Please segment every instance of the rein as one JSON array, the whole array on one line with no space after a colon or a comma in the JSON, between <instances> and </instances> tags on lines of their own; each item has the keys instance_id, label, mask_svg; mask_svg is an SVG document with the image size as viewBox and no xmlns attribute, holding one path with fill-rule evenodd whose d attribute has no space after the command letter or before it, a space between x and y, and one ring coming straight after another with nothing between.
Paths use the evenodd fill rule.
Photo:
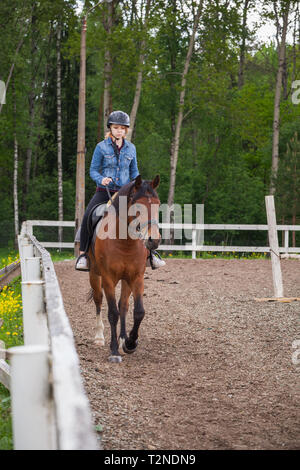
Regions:
<instances>
[{"instance_id":1,"label":"rein","mask_svg":"<svg viewBox=\"0 0 300 470\"><path fill-rule=\"evenodd\" d=\"M105 186L108 196L112 204L113 200L111 194L108 187L106 186Z\"/></svg>"},{"instance_id":2,"label":"rein","mask_svg":"<svg viewBox=\"0 0 300 470\"><path fill-rule=\"evenodd\" d=\"M138 238L137 239L141 240L145 240L145 235L143 235L142 230L147 226L152 225L150 226L154 225L158 227L159 227L159 224L157 220L155 219L149 219L148 221L143 223L144 224L140 224L139 233ZM131 227L129 227L128 230L129 236L131 232L133 235L136 236L136 230L135 230Z\"/></svg>"}]
</instances>

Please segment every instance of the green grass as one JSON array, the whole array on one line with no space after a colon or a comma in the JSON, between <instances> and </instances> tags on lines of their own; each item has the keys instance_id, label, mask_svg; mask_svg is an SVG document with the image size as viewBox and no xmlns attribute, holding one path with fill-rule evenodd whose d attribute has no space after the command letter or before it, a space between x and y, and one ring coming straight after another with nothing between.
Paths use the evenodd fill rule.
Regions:
<instances>
[{"instance_id":1,"label":"green grass","mask_svg":"<svg viewBox=\"0 0 300 470\"><path fill-rule=\"evenodd\" d=\"M0 339L4 341L6 349L13 346L18 346L23 344L23 321L21 295L21 277L19 276L1 290L0 295L0 317L2 325L0 327ZM11 416L11 408L10 393L4 386L0 384L0 450L9 450L13 449L12 421Z\"/></svg>"},{"instance_id":2,"label":"green grass","mask_svg":"<svg viewBox=\"0 0 300 470\"><path fill-rule=\"evenodd\" d=\"M261 253L251 252L247 253L239 252L196 252L196 258L199 259L257 259L267 259L268 256L267 253ZM192 259L192 253L183 251L171 252L162 252L164 251L158 253L165 259Z\"/></svg>"},{"instance_id":3,"label":"green grass","mask_svg":"<svg viewBox=\"0 0 300 470\"><path fill-rule=\"evenodd\" d=\"M47 250L50 254L53 262L66 260L67 259L75 259L74 252L74 250L73 249L65 250L67 249L59 251L58 249L47 249Z\"/></svg>"},{"instance_id":4,"label":"green grass","mask_svg":"<svg viewBox=\"0 0 300 470\"><path fill-rule=\"evenodd\" d=\"M0 269L12 263L18 259L19 257L18 251L14 250L10 250L2 248L0 248Z\"/></svg>"},{"instance_id":5,"label":"green grass","mask_svg":"<svg viewBox=\"0 0 300 470\"><path fill-rule=\"evenodd\" d=\"M13 448L12 420L11 415L11 403L10 394L8 390L0 383L0 450L12 450Z\"/></svg>"}]
</instances>

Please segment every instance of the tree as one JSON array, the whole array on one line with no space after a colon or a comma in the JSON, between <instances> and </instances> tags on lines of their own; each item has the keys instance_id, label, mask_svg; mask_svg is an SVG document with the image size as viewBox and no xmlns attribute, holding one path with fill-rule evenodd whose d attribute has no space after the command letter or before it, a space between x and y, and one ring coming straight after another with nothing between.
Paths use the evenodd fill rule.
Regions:
<instances>
[{"instance_id":1,"label":"tree","mask_svg":"<svg viewBox=\"0 0 300 470\"><path fill-rule=\"evenodd\" d=\"M279 153L279 143L280 121L280 106L282 83L284 68L286 49L286 39L291 1L285 1L280 4L282 12L282 19L283 23L280 43L278 43L278 65L276 83L274 103L273 135L272 154L271 185L270 183L270 194L275 194L275 183L278 171ZM279 21L277 11L277 3L275 0L274 4L275 16L276 14L277 33L279 36Z\"/></svg>"},{"instance_id":2,"label":"tree","mask_svg":"<svg viewBox=\"0 0 300 470\"><path fill-rule=\"evenodd\" d=\"M58 183L58 220L63 222L63 181L62 158L62 126L61 93L61 24L58 20L57 29L57 44L56 42L57 50L57 161ZM63 237L63 228L60 226L58 231L59 237L59 241L61 244Z\"/></svg>"},{"instance_id":3,"label":"tree","mask_svg":"<svg viewBox=\"0 0 300 470\"><path fill-rule=\"evenodd\" d=\"M179 108L176 125L175 132L172 143L171 148L172 149L170 157L170 181L168 199L168 206L170 207L174 204L174 199L176 176L180 138L181 129L183 118L186 88L187 78L188 73L194 45L195 37L203 7L203 0L200 0L199 2L197 11L194 17L192 34L191 34L187 53L185 61L184 68L181 81L181 88L179 100Z\"/></svg>"}]
</instances>

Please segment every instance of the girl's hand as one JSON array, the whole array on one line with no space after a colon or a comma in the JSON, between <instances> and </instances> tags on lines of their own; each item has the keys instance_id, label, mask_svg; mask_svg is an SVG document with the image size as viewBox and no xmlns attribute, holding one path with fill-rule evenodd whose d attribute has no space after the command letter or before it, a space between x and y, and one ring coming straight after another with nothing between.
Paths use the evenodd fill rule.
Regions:
<instances>
[{"instance_id":1,"label":"girl's hand","mask_svg":"<svg viewBox=\"0 0 300 470\"><path fill-rule=\"evenodd\" d=\"M106 177L104 179L103 177L101 184L105 186L107 186L112 180L112 178Z\"/></svg>"}]
</instances>

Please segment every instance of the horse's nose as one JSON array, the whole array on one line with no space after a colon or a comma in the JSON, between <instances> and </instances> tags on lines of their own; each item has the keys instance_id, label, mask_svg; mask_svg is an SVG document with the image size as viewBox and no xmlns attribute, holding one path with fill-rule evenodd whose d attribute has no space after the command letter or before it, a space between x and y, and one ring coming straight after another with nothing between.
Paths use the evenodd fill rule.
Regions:
<instances>
[{"instance_id":1,"label":"horse's nose","mask_svg":"<svg viewBox=\"0 0 300 470\"><path fill-rule=\"evenodd\" d=\"M157 249L160 243L160 239L153 239L150 237L149 237L146 242L146 248L150 250L154 250Z\"/></svg>"}]
</instances>

